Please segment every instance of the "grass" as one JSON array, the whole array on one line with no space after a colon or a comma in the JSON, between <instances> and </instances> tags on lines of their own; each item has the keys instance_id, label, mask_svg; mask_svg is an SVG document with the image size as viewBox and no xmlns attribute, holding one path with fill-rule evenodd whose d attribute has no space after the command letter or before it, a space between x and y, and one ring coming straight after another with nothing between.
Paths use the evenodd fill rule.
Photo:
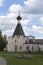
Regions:
<instances>
[{"instance_id":1,"label":"grass","mask_svg":"<svg viewBox=\"0 0 43 65\"><path fill-rule=\"evenodd\" d=\"M5 58L7 62L7 65L43 65L43 52L39 52L31 53L33 52L29 53L12 53L8 52L10 53L6 52L0 52L0 56ZM25 54L32 55L33 56L32 60L31 58L26 59L22 58L21 59L17 58L15 58L15 54Z\"/></svg>"}]
</instances>

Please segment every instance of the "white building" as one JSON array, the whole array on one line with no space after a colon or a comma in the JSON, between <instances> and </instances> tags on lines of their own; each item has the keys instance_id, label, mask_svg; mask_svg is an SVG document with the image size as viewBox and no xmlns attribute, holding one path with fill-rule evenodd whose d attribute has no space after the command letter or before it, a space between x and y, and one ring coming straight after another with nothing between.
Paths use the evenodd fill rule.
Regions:
<instances>
[{"instance_id":1,"label":"white building","mask_svg":"<svg viewBox=\"0 0 43 65\"><path fill-rule=\"evenodd\" d=\"M14 32L12 36L8 37L8 41L7 50L9 52L28 52L32 51L30 52L37 51L43 51L43 39L35 39L35 37L33 36L25 36L25 35L22 28L21 23L21 19L22 19L20 15L20 13L17 18L17 20L18 22Z\"/></svg>"}]
</instances>

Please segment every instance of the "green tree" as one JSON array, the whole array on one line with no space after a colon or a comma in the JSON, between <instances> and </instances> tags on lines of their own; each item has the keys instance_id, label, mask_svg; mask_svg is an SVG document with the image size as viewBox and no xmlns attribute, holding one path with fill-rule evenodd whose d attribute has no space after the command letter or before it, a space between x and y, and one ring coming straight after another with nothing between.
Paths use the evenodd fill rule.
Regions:
<instances>
[{"instance_id":1,"label":"green tree","mask_svg":"<svg viewBox=\"0 0 43 65\"><path fill-rule=\"evenodd\" d=\"M5 47L6 49L7 41L6 35L3 36L1 30L0 32L0 51L2 51Z\"/></svg>"}]
</instances>

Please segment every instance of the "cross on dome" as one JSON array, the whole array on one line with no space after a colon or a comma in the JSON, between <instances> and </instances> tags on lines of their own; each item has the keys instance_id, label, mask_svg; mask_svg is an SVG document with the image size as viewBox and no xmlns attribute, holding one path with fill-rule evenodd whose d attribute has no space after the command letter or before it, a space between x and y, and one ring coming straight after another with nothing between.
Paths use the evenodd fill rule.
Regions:
<instances>
[{"instance_id":1,"label":"cross on dome","mask_svg":"<svg viewBox=\"0 0 43 65\"><path fill-rule=\"evenodd\" d=\"M20 11L18 12L19 14L17 17L18 23L20 22L21 19L22 21L22 17L20 15Z\"/></svg>"}]
</instances>

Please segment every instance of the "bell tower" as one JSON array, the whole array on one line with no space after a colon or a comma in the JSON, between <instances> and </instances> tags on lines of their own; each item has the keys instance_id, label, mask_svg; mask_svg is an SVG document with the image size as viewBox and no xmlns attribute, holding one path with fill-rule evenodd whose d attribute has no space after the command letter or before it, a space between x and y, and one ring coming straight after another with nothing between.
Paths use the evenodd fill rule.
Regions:
<instances>
[{"instance_id":1,"label":"bell tower","mask_svg":"<svg viewBox=\"0 0 43 65\"><path fill-rule=\"evenodd\" d=\"M19 35L25 36L21 23L22 17L20 15L20 11L17 17L17 21L18 21L17 25L13 34L13 36L14 38L16 34L17 37L18 35L21 36Z\"/></svg>"}]
</instances>

